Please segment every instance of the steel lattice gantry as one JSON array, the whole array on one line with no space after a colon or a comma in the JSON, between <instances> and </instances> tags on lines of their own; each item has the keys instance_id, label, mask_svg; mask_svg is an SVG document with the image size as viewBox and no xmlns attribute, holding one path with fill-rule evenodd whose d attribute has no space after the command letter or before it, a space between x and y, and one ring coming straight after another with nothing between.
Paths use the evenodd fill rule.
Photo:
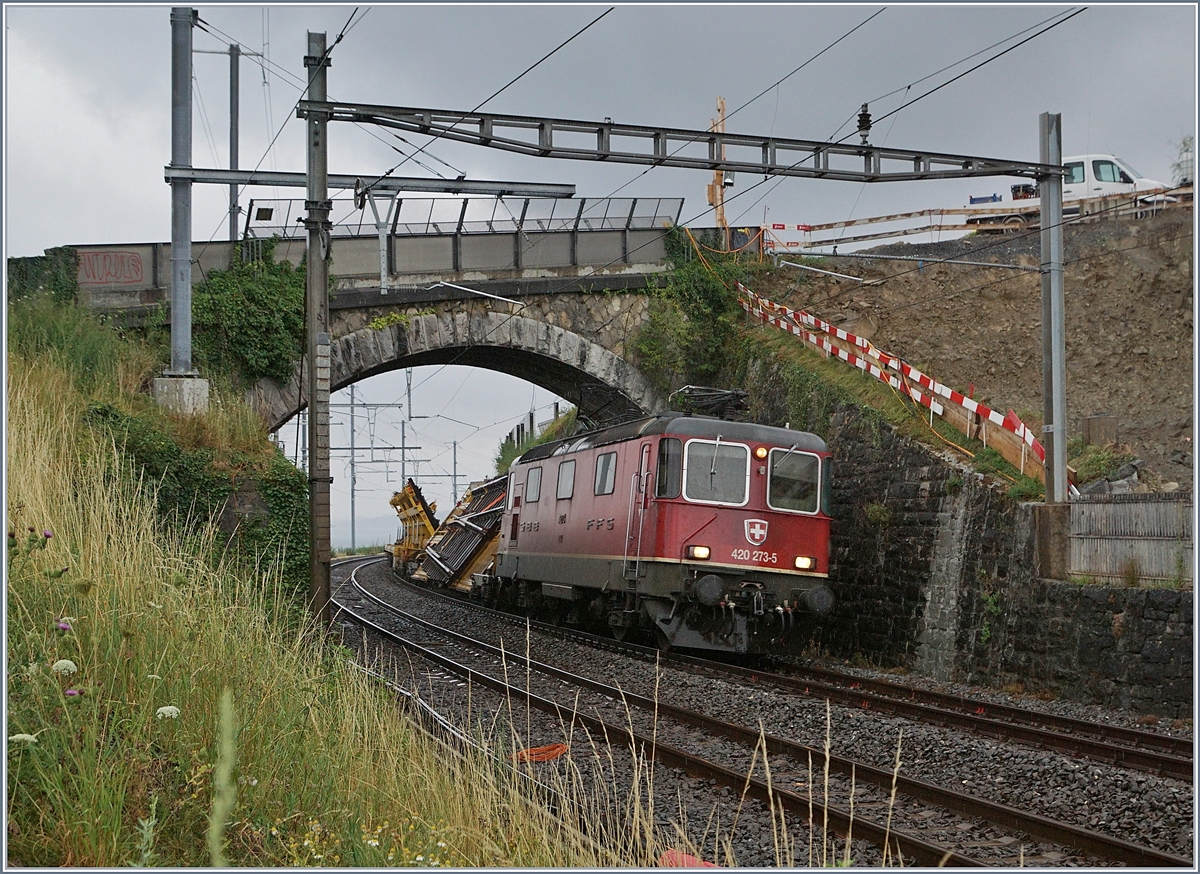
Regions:
<instances>
[{"instance_id":1,"label":"steel lattice gantry","mask_svg":"<svg viewBox=\"0 0 1200 874\"><path fill-rule=\"evenodd\" d=\"M301 101L296 110L299 117L319 115L330 121L361 122L539 157L585 160L863 182L907 181L971 177L1010 176L1036 179L1062 175L1062 169L1054 165L924 151L879 147L868 144L835 143L721 132L539 117L350 103Z\"/></svg>"}]
</instances>

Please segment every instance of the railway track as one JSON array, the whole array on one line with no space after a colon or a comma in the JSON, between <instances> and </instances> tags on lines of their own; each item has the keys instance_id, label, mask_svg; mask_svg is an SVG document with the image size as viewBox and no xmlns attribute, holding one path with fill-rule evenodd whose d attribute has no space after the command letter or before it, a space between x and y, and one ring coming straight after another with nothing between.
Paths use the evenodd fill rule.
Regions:
<instances>
[{"instance_id":1,"label":"railway track","mask_svg":"<svg viewBox=\"0 0 1200 874\"><path fill-rule=\"evenodd\" d=\"M1077 850L1100 862L1149 866L1191 866L1187 859L947 788L837 756L749 726L736 724L640 695L476 641L395 607L352 580L360 610L365 601L411 629L401 644L454 675L535 706L572 726L577 724L633 747L654 750L654 758L660 763L776 803L803 819L821 819L843 834L852 827L854 836L880 845L887 841L919 864L980 865L1005 857L1006 849L1032 838L1066 850L1049 858L1071 857ZM973 854L933 843L892 824L891 830L862 816L862 801L857 809L817 804L811 797L811 762L817 761L841 783L833 792L849 799L859 797L858 787L868 784L885 799L889 790L904 796L904 819L924 831L928 822L945 818L944 811L952 811L960 819L945 828L963 830L958 845L973 848ZM636 732L632 716L624 724L583 714L577 706L567 706L518 688L447 656L450 644L460 652L471 651L494 667L499 660L529 676L536 674L573 691L576 698L588 692L600 712L604 701L640 712L651 723L650 736ZM760 747L773 758L772 772L800 774L806 760L809 764L810 793L796 793L756 779L747 781L745 765ZM703 746L702 738L722 737L743 749L740 762L715 762L667 743L665 737L676 735ZM710 663L688 660L680 663L709 671ZM348 598L343 597L341 609L349 611ZM996 836L996 828L1014 834ZM509 614L497 614L507 622L513 620ZM430 648L429 634L439 641ZM976 819L989 824L981 830ZM589 646L596 640L585 634ZM751 672L757 682L760 672Z\"/></svg>"},{"instance_id":2,"label":"railway track","mask_svg":"<svg viewBox=\"0 0 1200 874\"><path fill-rule=\"evenodd\" d=\"M1194 772L1193 741L1168 735L1055 715L1050 713L866 678L826 669L788 666L785 673L742 667L710 659L659 650L530 619L531 624L542 632L577 640L643 658L796 694L827 700L849 707L883 713L1043 749L1057 751L1074 757L1192 782ZM470 603L471 607L523 625L527 619ZM416 589L430 596L467 604L463 599L426 589Z\"/></svg>"}]
</instances>

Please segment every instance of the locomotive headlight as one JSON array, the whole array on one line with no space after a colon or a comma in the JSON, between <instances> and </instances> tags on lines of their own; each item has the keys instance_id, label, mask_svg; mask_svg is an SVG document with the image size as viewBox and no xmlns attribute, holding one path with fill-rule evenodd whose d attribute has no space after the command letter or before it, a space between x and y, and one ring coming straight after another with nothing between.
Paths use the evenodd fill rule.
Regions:
<instances>
[{"instance_id":1,"label":"locomotive headlight","mask_svg":"<svg viewBox=\"0 0 1200 874\"><path fill-rule=\"evenodd\" d=\"M689 545L686 551L687 558L698 560L706 560L710 558L711 552L709 546L695 545Z\"/></svg>"},{"instance_id":2,"label":"locomotive headlight","mask_svg":"<svg viewBox=\"0 0 1200 874\"><path fill-rule=\"evenodd\" d=\"M755 457L760 460L765 459L768 453L768 449L764 446L760 446L755 449Z\"/></svg>"},{"instance_id":3,"label":"locomotive headlight","mask_svg":"<svg viewBox=\"0 0 1200 874\"><path fill-rule=\"evenodd\" d=\"M795 558L795 568L802 570L811 570L815 568L817 563L815 557L805 556L799 556Z\"/></svg>"}]
</instances>

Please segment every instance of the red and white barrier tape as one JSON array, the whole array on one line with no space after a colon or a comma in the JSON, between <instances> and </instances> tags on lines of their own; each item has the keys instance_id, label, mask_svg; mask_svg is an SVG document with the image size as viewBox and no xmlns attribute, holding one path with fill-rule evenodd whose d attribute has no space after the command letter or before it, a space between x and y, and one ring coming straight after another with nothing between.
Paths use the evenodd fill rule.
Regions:
<instances>
[{"instance_id":1,"label":"red and white barrier tape","mask_svg":"<svg viewBox=\"0 0 1200 874\"><path fill-rule=\"evenodd\" d=\"M1045 451L1041 443L1012 410L1003 415L937 381L900 359L878 349L867 340L838 328L803 311L795 311L760 296L737 282L742 308L762 321L788 332L889 384L940 416L944 409L934 396L940 396L1014 434L1022 440L1039 460L1044 463ZM860 349L870 358L878 362L880 366L844 350L805 328L831 335ZM905 380L886 372L885 368L902 374ZM929 394L919 391L909 380L928 390Z\"/></svg>"}]
</instances>

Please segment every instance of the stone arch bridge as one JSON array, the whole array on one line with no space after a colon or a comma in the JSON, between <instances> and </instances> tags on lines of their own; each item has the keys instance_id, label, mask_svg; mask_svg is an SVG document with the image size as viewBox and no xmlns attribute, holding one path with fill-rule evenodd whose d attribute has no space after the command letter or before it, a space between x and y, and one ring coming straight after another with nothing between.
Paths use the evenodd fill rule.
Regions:
<instances>
[{"instance_id":1,"label":"stone arch bridge","mask_svg":"<svg viewBox=\"0 0 1200 874\"><path fill-rule=\"evenodd\" d=\"M554 293L509 292L515 304L446 288L417 293L394 290L385 298L375 289L334 294L330 302L331 390L336 391L362 379L394 370L427 365L456 364L485 368L516 376L551 391L577 406L582 416L597 422L663 410L665 399L630 361L637 332L649 317L649 298L644 289L655 277L641 277L640 288ZM298 371L285 386L269 379L260 381L250 393L250 402L274 431L308 404L301 391L302 374Z\"/></svg>"}]
</instances>

